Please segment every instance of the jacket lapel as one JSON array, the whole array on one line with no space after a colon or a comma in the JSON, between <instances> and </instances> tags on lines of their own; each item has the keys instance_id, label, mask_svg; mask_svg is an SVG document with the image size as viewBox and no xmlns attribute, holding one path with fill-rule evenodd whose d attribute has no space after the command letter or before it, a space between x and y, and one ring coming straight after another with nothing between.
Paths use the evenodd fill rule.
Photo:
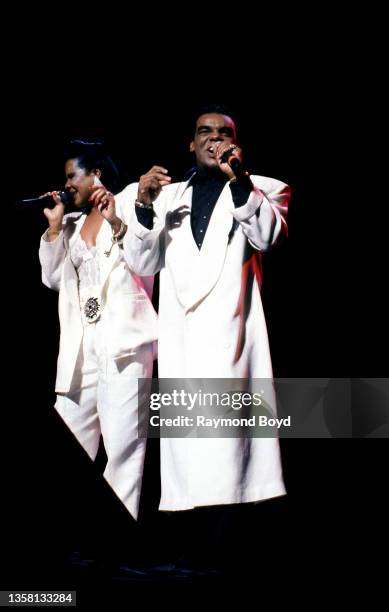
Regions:
<instances>
[{"instance_id":1,"label":"jacket lapel","mask_svg":"<svg viewBox=\"0 0 389 612\"><path fill-rule=\"evenodd\" d=\"M196 306L212 289L216 283L221 273L225 259L228 237L232 222L231 207L232 201L228 185L226 184L216 204L210 220L201 250L200 251L195 243L191 228L190 215L192 203L192 187L188 187L188 183L184 183L183 188L178 190L172 209L173 223L168 223L168 241L166 253L166 265L170 269L175 286L178 299L187 311ZM174 214L178 214L181 209L186 209L187 213L182 219L182 223L178 226L174 226Z\"/></svg>"},{"instance_id":2,"label":"jacket lapel","mask_svg":"<svg viewBox=\"0 0 389 612\"><path fill-rule=\"evenodd\" d=\"M202 299L213 289L219 278L223 268L227 249L229 232L232 224L233 218L230 211L232 202L230 191L227 183L223 189L212 213L199 255L198 263L193 281L190 302L194 305Z\"/></svg>"},{"instance_id":3,"label":"jacket lapel","mask_svg":"<svg viewBox=\"0 0 389 612\"><path fill-rule=\"evenodd\" d=\"M104 220L99 232L97 242L98 246L100 270L100 284L102 291L105 284L114 265L120 254L119 248L118 244L112 244L112 230L110 224L105 220ZM108 256L105 254L109 252Z\"/></svg>"},{"instance_id":4,"label":"jacket lapel","mask_svg":"<svg viewBox=\"0 0 389 612\"><path fill-rule=\"evenodd\" d=\"M67 249L67 255L64 262L64 281L67 294L71 303L79 309L78 277L70 257L70 250L77 238L85 221L86 215L82 214L73 221L73 230L68 242Z\"/></svg>"}]
</instances>

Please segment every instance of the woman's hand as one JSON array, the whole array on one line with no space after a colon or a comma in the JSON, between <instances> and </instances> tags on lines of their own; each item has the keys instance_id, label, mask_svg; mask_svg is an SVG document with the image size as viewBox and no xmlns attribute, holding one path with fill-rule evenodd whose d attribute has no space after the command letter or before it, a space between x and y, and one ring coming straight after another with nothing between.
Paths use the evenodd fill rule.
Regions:
<instances>
[{"instance_id":1,"label":"woman's hand","mask_svg":"<svg viewBox=\"0 0 389 612\"><path fill-rule=\"evenodd\" d=\"M115 199L113 194L107 190L102 186L92 186L92 194L88 201L99 210L100 214L109 222L112 227L114 233L118 231L121 225L121 221L116 214Z\"/></svg>"},{"instance_id":2,"label":"woman's hand","mask_svg":"<svg viewBox=\"0 0 389 612\"><path fill-rule=\"evenodd\" d=\"M64 205L59 197L58 192L54 191L55 192L48 192L41 197L51 196L55 203L54 209L46 208L43 210L44 214L48 220L49 224L48 236L50 241L54 240L58 236L62 229L62 222L64 214L65 209Z\"/></svg>"}]
</instances>

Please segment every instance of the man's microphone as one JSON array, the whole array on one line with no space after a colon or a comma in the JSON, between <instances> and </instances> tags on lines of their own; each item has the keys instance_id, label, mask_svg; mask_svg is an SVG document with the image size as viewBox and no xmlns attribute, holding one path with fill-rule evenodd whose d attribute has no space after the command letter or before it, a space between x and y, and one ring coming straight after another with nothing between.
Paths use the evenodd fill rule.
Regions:
<instances>
[{"instance_id":1,"label":"man's microphone","mask_svg":"<svg viewBox=\"0 0 389 612\"><path fill-rule=\"evenodd\" d=\"M54 201L51 195L44 195L36 197L25 199L17 200L16 204L27 207L30 205L41 205L42 207L46 207L54 203ZM71 192L67 191L58 191L57 194L61 201L65 206L70 206L73 202L73 196Z\"/></svg>"},{"instance_id":2,"label":"man's microphone","mask_svg":"<svg viewBox=\"0 0 389 612\"><path fill-rule=\"evenodd\" d=\"M238 178L244 175L244 171L241 163L238 157L234 153L235 146L234 149L229 149L223 153L219 160L223 163L227 163L233 171L236 177Z\"/></svg>"}]
</instances>

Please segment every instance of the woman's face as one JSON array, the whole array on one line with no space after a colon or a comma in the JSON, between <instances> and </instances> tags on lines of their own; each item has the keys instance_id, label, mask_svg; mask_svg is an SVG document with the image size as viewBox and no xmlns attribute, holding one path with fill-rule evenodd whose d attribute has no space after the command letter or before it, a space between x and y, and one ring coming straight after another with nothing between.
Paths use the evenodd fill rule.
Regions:
<instances>
[{"instance_id":1,"label":"woman's face","mask_svg":"<svg viewBox=\"0 0 389 612\"><path fill-rule=\"evenodd\" d=\"M91 194L91 188L94 184L95 172L88 172L79 166L77 158L67 160L65 164L65 177L66 175L65 189L73 194L73 199L75 207L81 207L86 205Z\"/></svg>"}]
</instances>

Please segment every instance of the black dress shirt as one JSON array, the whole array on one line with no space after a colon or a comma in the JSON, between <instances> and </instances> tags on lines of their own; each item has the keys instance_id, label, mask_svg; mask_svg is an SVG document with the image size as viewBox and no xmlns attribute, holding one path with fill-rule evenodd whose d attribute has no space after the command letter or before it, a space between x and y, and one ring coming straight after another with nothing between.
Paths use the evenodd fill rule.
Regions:
<instances>
[{"instance_id":1,"label":"black dress shirt","mask_svg":"<svg viewBox=\"0 0 389 612\"><path fill-rule=\"evenodd\" d=\"M188 184L193 187L191 214L191 226L194 239L200 250L208 227L211 216L217 201L228 179L226 175L219 170L213 171L203 168L198 168ZM253 185L249 177L244 175L243 177L229 185L235 207L240 207L246 203L253 187ZM152 229L153 225L153 210L136 207L136 214L139 222L148 229Z\"/></svg>"}]
</instances>

